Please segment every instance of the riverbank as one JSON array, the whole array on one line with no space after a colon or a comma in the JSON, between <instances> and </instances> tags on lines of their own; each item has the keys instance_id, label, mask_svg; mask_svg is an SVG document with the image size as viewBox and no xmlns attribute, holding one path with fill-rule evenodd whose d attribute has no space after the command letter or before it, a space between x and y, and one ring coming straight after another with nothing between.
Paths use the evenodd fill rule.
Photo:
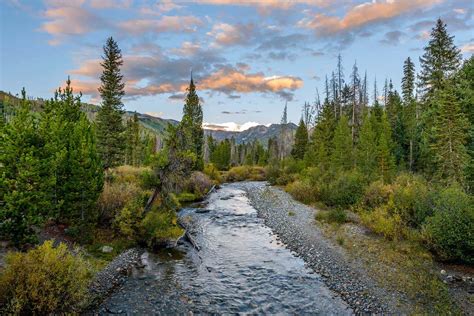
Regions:
<instances>
[{"instance_id":1,"label":"riverbank","mask_svg":"<svg viewBox=\"0 0 474 316\"><path fill-rule=\"evenodd\" d=\"M242 183L241 187L245 189L253 206L257 209L258 213L286 245L304 259L307 265L324 277L326 283L330 289L340 294L343 298L356 312L391 313L409 314L415 312L425 313L460 312L453 304L446 285L430 270L436 267L428 258L413 258L421 253L405 244L388 243L355 223L350 222L342 225L333 225L317 222L315 218L318 210L296 201L290 195L279 188L267 186L261 183ZM468 315L470 302L464 302L467 307L463 306L463 311Z\"/></svg>"}]
</instances>

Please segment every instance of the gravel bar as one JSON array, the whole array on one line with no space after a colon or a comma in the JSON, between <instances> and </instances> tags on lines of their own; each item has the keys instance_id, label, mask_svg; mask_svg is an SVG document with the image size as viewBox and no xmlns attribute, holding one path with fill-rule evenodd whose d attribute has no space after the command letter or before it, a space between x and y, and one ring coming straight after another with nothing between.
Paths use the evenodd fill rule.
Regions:
<instances>
[{"instance_id":1,"label":"gravel bar","mask_svg":"<svg viewBox=\"0 0 474 316\"><path fill-rule=\"evenodd\" d=\"M350 260L345 256L342 248L331 243L328 239L324 237L322 232L315 223L314 216L317 210L294 200L289 194L278 188L269 186L263 182L241 182L240 187L246 191L252 205L257 211L259 216L265 220L265 224L272 229L286 246L304 260L306 264L322 277L329 288L340 295L353 309L356 314L388 314L401 312L396 308L396 294L387 292L374 283L360 265Z\"/></svg>"},{"instance_id":2,"label":"gravel bar","mask_svg":"<svg viewBox=\"0 0 474 316\"><path fill-rule=\"evenodd\" d=\"M140 258L143 250L136 248L132 248L123 252L116 257L103 269L97 273L89 288L89 292L91 297L89 308L92 308L100 304L102 300L125 282L133 267L141 264L141 260Z\"/></svg>"}]
</instances>

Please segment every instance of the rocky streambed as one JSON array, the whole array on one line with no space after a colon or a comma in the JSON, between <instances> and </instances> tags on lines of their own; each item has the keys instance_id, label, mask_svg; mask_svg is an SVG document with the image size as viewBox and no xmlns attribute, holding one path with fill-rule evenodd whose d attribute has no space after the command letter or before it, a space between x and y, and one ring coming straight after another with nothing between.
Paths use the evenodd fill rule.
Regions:
<instances>
[{"instance_id":1,"label":"rocky streambed","mask_svg":"<svg viewBox=\"0 0 474 316\"><path fill-rule=\"evenodd\" d=\"M355 310L337 293L329 288L323 276L315 272L268 227L252 205L246 190L256 188L264 188L264 184L239 183L226 185L209 196L204 206L200 208L187 208L180 211L180 216L192 229L193 240L199 247L199 251L188 242L181 242L175 249L165 249L156 254L146 252L140 255L142 267L133 266L130 276L93 312L99 314L160 314L164 315L197 313L203 314L297 314L347 315L354 314Z\"/></svg>"}]
</instances>

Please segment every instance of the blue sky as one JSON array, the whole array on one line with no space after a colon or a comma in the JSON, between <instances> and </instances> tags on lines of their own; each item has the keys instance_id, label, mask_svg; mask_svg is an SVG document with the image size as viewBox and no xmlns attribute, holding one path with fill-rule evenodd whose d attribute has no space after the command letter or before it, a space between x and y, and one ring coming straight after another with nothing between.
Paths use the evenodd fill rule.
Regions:
<instances>
[{"instance_id":1,"label":"blue sky","mask_svg":"<svg viewBox=\"0 0 474 316\"><path fill-rule=\"evenodd\" d=\"M323 93L324 77L335 68L337 54L341 53L347 79L355 60L362 77L366 70L371 87L376 76L380 88L386 78L391 78L397 88L401 79L403 61L409 56L418 64L418 60L436 18L442 17L466 59L474 52L473 15L473 1L411 0L363 1L301 0L263 0L257 1L207 0L186 1L90 0L50 0L42 1L2 0L0 4L0 89L17 94L24 85L29 96L49 98L70 74L76 91L82 91L84 101L100 103L97 92L102 46L108 36L113 36L118 42L124 57L123 73L126 81L125 108L168 118L180 119L184 93L192 68L200 97L203 101L205 123L228 123L234 129L245 123L250 126L252 122L266 124L279 121L285 102L288 102L289 120L296 122L300 117L302 103L315 100L316 89Z\"/></svg>"}]
</instances>

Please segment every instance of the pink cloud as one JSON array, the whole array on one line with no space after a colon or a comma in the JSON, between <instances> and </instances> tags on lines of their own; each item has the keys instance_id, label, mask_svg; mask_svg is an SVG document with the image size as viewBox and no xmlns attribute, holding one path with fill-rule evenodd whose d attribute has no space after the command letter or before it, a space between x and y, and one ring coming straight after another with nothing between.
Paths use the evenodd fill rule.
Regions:
<instances>
[{"instance_id":1,"label":"pink cloud","mask_svg":"<svg viewBox=\"0 0 474 316\"><path fill-rule=\"evenodd\" d=\"M214 38L214 45L220 46L235 45L242 44L252 39L256 30L254 24L239 24L233 25L225 23L218 23L213 26L211 31L206 34Z\"/></svg>"},{"instance_id":2,"label":"pink cloud","mask_svg":"<svg viewBox=\"0 0 474 316\"><path fill-rule=\"evenodd\" d=\"M130 34L137 35L145 33L178 32L194 32L196 28L204 23L198 18L193 16L164 16L159 19L140 19L124 21L119 24L119 28L126 32Z\"/></svg>"},{"instance_id":3,"label":"pink cloud","mask_svg":"<svg viewBox=\"0 0 474 316\"><path fill-rule=\"evenodd\" d=\"M442 0L388 0L384 2L366 2L351 8L342 18L335 16L330 16L319 13L313 16L303 19L298 22L298 26L304 28L312 29L321 35L327 35L350 30L372 23L388 20L417 9L428 7L440 2Z\"/></svg>"}]
</instances>

